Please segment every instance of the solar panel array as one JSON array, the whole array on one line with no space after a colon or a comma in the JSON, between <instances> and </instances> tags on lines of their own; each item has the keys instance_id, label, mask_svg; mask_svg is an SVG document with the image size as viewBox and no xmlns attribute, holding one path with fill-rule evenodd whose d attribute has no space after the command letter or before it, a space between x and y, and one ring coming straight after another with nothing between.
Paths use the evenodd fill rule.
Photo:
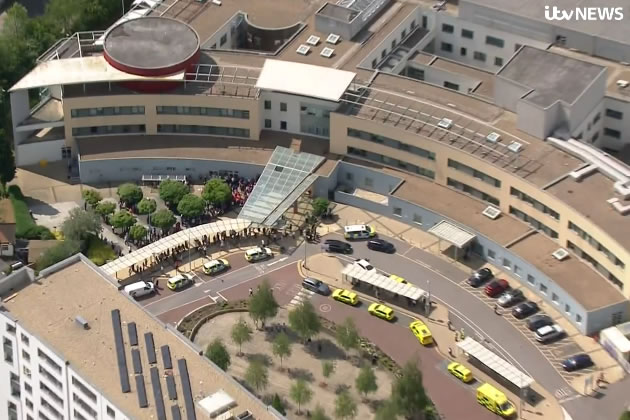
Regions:
<instances>
[{"instance_id":1,"label":"solar panel array","mask_svg":"<svg viewBox=\"0 0 630 420\"><path fill-rule=\"evenodd\" d=\"M132 322L128 324L128 328L129 342L131 346L137 346L138 344L137 332L136 325L134 322Z\"/></svg>"},{"instance_id":2,"label":"solar panel array","mask_svg":"<svg viewBox=\"0 0 630 420\"><path fill-rule=\"evenodd\" d=\"M166 420L166 416L165 407L162 394L159 371L157 367L151 367L150 371L153 394L155 402L157 418L159 420Z\"/></svg>"},{"instance_id":3,"label":"solar panel array","mask_svg":"<svg viewBox=\"0 0 630 420\"><path fill-rule=\"evenodd\" d=\"M117 356L117 360L121 389L122 393L127 393L131 391L131 389L128 372L123 338L122 334L120 313L121 312L117 309L111 311L112 324L114 333L115 344Z\"/></svg>"},{"instance_id":4,"label":"solar panel array","mask_svg":"<svg viewBox=\"0 0 630 420\"><path fill-rule=\"evenodd\" d=\"M173 368L171 358L170 349L168 345L163 345L160 350L161 350L162 360L164 369L169 369L169 370Z\"/></svg>"},{"instance_id":5,"label":"solar panel array","mask_svg":"<svg viewBox=\"0 0 630 420\"><path fill-rule=\"evenodd\" d=\"M132 362L133 366L134 374L142 374L142 369L141 358L139 349L133 349L131 350L132 358Z\"/></svg>"},{"instance_id":6,"label":"solar panel array","mask_svg":"<svg viewBox=\"0 0 630 420\"><path fill-rule=\"evenodd\" d=\"M186 359L178 359L177 364L181 382L181 387L184 398L184 401L186 410L187 420L196 420L196 415L194 406L194 402L191 389L191 385L187 367Z\"/></svg>"},{"instance_id":7,"label":"solar panel array","mask_svg":"<svg viewBox=\"0 0 630 420\"><path fill-rule=\"evenodd\" d=\"M138 399L138 403L141 408L145 408L148 407L148 402L144 380L144 379L143 375L137 375L135 378L137 395Z\"/></svg>"},{"instance_id":8,"label":"solar panel array","mask_svg":"<svg viewBox=\"0 0 630 420\"><path fill-rule=\"evenodd\" d=\"M156 358L154 342L152 333L149 332L144 334L146 349L148 359L148 363L152 365L157 363L157 359Z\"/></svg>"}]
</instances>

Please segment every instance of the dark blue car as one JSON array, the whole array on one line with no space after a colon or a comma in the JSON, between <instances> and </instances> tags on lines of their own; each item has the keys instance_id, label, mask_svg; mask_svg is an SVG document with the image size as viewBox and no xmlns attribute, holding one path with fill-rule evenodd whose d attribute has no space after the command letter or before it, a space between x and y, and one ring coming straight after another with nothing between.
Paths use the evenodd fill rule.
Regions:
<instances>
[{"instance_id":1,"label":"dark blue car","mask_svg":"<svg viewBox=\"0 0 630 420\"><path fill-rule=\"evenodd\" d=\"M579 354L572 356L562 362L562 367L567 371L574 371L588 367L592 366L593 362L588 354Z\"/></svg>"}]
</instances>

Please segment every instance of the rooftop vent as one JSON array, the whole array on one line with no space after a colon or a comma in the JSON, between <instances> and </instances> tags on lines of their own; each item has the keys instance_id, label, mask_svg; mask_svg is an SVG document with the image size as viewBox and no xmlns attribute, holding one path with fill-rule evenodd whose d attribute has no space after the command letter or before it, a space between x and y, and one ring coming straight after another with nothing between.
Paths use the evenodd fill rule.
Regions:
<instances>
[{"instance_id":1,"label":"rooftop vent","mask_svg":"<svg viewBox=\"0 0 630 420\"><path fill-rule=\"evenodd\" d=\"M446 118L442 118L438 124L437 123L438 127L449 130L453 125L453 121L450 119Z\"/></svg>"},{"instance_id":2,"label":"rooftop vent","mask_svg":"<svg viewBox=\"0 0 630 420\"><path fill-rule=\"evenodd\" d=\"M339 42L340 38L340 36L336 34L332 33L327 37L326 41L327 43L335 45Z\"/></svg>"},{"instance_id":3,"label":"rooftop vent","mask_svg":"<svg viewBox=\"0 0 630 420\"><path fill-rule=\"evenodd\" d=\"M83 317L79 316L76 316L75 321L78 325L80 325L83 329L87 330L91 327L89 327L89 324Z\"/></svg>"},{"instance_id":4,"label":"rooftop vent","mask_svg":"<svg viewBox=\"0 0 630 420\"><path fill-rule=\"evenodd\" d=\"M493 220L497 219L500 215L502 211L492 206L487 206L482 213L485 216Z\"/></svg>"},{"instance_id":5,"label":"rooftop vent","mask_svg":"<svg viewBox=\"0 0 630 420\"><path fill-rule=\"evenodd\" d=\"M334 49L326 47L327 48L323 48L320 54L322 56L326 58L331 58L334 52Z\"/></svg>"},{"instance_id":6,"label":"rooftop vent","mask_svg":"<svg viewBox=\"0 0 630 420\"><path fill-rule=\"evenodd\" d=\"M306 43L312 46L317 46L320 41L320 37L314 35L310 35L306 42Z\"/></svg>"},{"instance_id":7,"label":"rooftop vent","mask_svg":"<svg viewBox=\"0 0 630 420\"><path fill-rule=\"evenodd\" d=\"M516 153L520 152L523 148L522 144L518 142L513 142L508 146L508 150L512 151L512 152Z\"/></svg>"},{"instance_id":8,"label":"rooftop vent","mask_svg":"<svg viewBox=\"0 0 630 420\"><path fill-rule=\"evenodd\" d=\"M624 89L630 86L630 82L625 80L620 80L622 79L618 80L617 81L616 83L619 88Z\"/></svg>"},{"instance_id":9,"label":"rooftop vent","mask_svg":"<svg viewBox=\"0 0 630 420\"><path fill-rule=\"evenodd\" d=\"M485 139L489 142L495 144L501 139L501 137L498 133L494 132L491 132L491 133L487 135Z\"/></svg>"},{"instance_id":10,"label":"rooftop vent","mask_svg":"<svg viewBox=\"0 0 630 420\"><path fill-rule=\"evenodd\" d=\"M301 44L297 49L296 51L298 54L305 55L305 56L309 53L310 49L311 48L307 45Z\"/></svg>"},{"instance_id":11,"label":"rooftop vent","mask_svg":"<svg viewBox=\"0 0 630 420\"><path fill-rule=\"evenodd\" d=\"M560 261L562 261L568 257L569 256L569 252L565 249L564 248L560 248L555 251L552 254L553 257Z\"/></svg>"}]
</instances>

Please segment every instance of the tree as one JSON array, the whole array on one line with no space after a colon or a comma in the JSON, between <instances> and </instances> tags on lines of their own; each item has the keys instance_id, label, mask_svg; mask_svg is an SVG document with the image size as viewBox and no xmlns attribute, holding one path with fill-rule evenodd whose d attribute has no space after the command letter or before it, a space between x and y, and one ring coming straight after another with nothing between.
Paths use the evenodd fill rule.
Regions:
<instances>
[{"instance_id":1,"label":"tree","mask_svg":"<svg viewBox=\"0 0 630 420\"><path fill-rule=\"evenodd\" d=\"M397 409L394 404L389 401L387 401L378 408L375 414L375 420L394 420L398 419L398 414Z\"/></svg>"},{"instance_id":2,"label":"tree","mask_svg":"<svg viewBox=\"0 0 630 420\"><path fill-rule=\"evenodd\" d=\"M132 226L136 223L136 219L131 213L126 210L120 210L109 217L110 222L113 227L121 229L125 232Z\"/></svg>"},{"instance_id":3,"label":"tree","mask_svg":"<svg viewBox=\"0 0 630 420\"><path fill-rule=\"evenodd\" d=\"M14 179L16 173L16 169L14 155L9 142L8 138L4 136L4 131L0 129L0 184L3 190L7 183ZM0 102L3 100L0 98Z\"/></svg>"},{"instance_id":4,"label":"tree","mask_svg":"<svg viewBox=\"0 0 630 420\"><path fill-rule=\"evenodd\" d=\"M102 230L101 221L98 215L91 211L86 211L80 208L73 208L69 213L67 217L62 224L61 229L65 238L72 240L85 240L92 235L98 235Z\"/></svg>"},{"instance_id":5,"label":"tree","mask_svg":"<svg viewBox=\"0 0 630 420\"><path fill-rule=\"evenodd\" d=\"M109 215L114 213L116 208L116 204L112 202L105 201L97 204L94 210L96 212L95 213L99 214L102 218L107 218Z\"/></svg>"},{"instance_id":6,"label":"tree","mask_svg":"<svg viewBox=\"0 0 630 420\"><path fill-rule=\"evenodd\" d=\"M148 198L144 198L138 203L137 207L138 213L145 215L146 214L151 214L155 212L157 207L156 201L153 199Z\"/></svg>"},{"instance_id":7,"label":"tree","mask_svg":"<svg viewBox=\"0 0 630 420\"><path fill-rule=\"evenodd\" d=\"M126 183L119 186L117 190L117 193L121 202L128 206L132 206L136 204L142 200L143 194L141 188L136 185L132 183Z\"/></svg>"},{"instance_id":8,"label":"tree","mask_svg":"<svg viewBox=\"0 0 630 420\"><path fill-rule=\"evenodd\" d=\"M630 420L630 411L626 411L621 415L619 420Z\"/></svg>"},{"instance_id":9,"label":"tree","mask_svg":"<svg viewBox=\"0 0 630 420\"><path fill-rule=\"evenodd\" d=\"M347 317L342 324L337 326L336 333L336 340L344 350L348 351L351 349L356 349L359 344L359 334L355 324L352 318Z\"/></svg>"},{"instance_id":10,"label":"tree","mask_svg":"<svg viewBox=\"0 0 630 420\"><path fill-rule=\"evenodd\" d=\"M271 406L284 416L286 416L286 410L283 402L280 396L276 393L275 392L272 399Z\"/></svg>"},{"instance_id":11,"label":"tree","mask_svg":"<svg viewBox=\"0 0 630 420\"><path fill-rule=\"evenodd\" d=\"M416 365L413 361L409 361L404 367L400 378L397 378L392 387L391 400L400 415L409 419L421 419L425 411L431 404L425 392L422 380L422 374Z\"/></svg>"},{"instance_id":12,"label":"tree","mask_svg":"<svg viewBox=\"0 0 630 420\"><path fill-rule=\"evenodd\" d=\"M308 300L303 302L289 313L289 323L292 329L306 342L320 331L321 327L321 322L312 304Z\"/></svg>"},{"instance_id":13,"label":"tree","mask_svg":"<svg viewBox=\"0 0 630 420\"><path fill-rule=\"evenodd\" d=\"M156 227L162 229L162 231L166 231L170 229L174 225L176 220L174 214L170 210L166 209L162 209L155 212L151 217L151 224Z\"/></svg>"},{"instance_id":14,"label":"tree","mask_svg":"<svg viewBox=\"0 0 630 420\"><path fill-rule=\"evenodd\" d=\"M189 193L189 190L187 186L181 182L177 181L169 180L165 180L160 182L159 189L159 195L162 200L169 206L177 206L180 201L183 197Z\"/></svg>"},{"instance_id":15,"label":"tree","mask_svg":"<svg viewBox=\"0 0 630 420\"><path fill-rule=\"evenodd\" d=\"M325 378L329 378L332 374L334 372L335 368L334 364L330 361L326 360L322 362L322 373Z\"/></svg>"},{"instance_id":16,"label":"tree","mask_svg":"<svg viewBox=\"0 0 630 420\"><path fill-rule=\"evenodd\" d=\"M335 401L335 417L342 419L347 419L355 417L357 412L357 407L356 403L351 396L347 391L343 391L339 393Z\"/></svg>"},{"instance_id":17,"label":"tree","mask_svg":"<svg viewBox=\"0 0 630 420\"><path fill-rule=\"evenodd\" d=\"M239 355L242 355L242 345L243 343L251 341L252 337L252 331L248 324L244 320L240 319L233 325L231 332L231 337L233 342L239 346Z\"/></svg>"},{"instance_id":18,"label":"tree","mask_svg":"<svg viewBox=\"0 0 630 420\"><path fill-rule=\"evenodd\" d=\"M139 241L145 238L147 234L147 230L144 226L137 224L130 228L129 233L130 238L134 241Z\"/></svg>"},{"instance_id":19,"label":"tree","mask_svg":"<svg viewBox=\"0 0 630 420\"><path fill-rule=\"evenodd\" d=\"M313 391L309 387L305 380L299 377L291 386L290 391L290 398L298 404L298 410L297 414L300 415L301 413L301 404L307 404L311 400L313 395Z\"/></svg>"},{"instance_id":20,"label":"tree","mask_svg":"<svg viewBox=\"0 0 630 420\"><path fill-rule=\"evenodd\" d=\"M217 338L209 344L206 350L205 356L221 369L225 371L229 368L231 362L229 353L226 348L221 339Z\"/></svg>"},{"instance_id":21,"label":"tree","mask_svg":"<svg viewBox=\"0 0 630 420\"><path fill-rule=\"evenodd\" d=\"M177 206L177 211L184 217L188 218L192 218L199 217L203 213L205 208L205 204L203 199L191 193L192 194L187 194L183 197L182 197Z\"/></svg>"},{"instance_id":22,"label":"tree","mask_svg":"<svg viewBox=\"0 0 630 420\"><path fill-rule=\"evenodd\" d=\"M204 188L202 195L203 199L213 206L218 207L222 205L230 202L232 198L232 192L230 187L225 181L221 179L215 178L207 182Z\"/></svg>"},{"instance_id":23,"label":"tree","mask_svg":"<svg viewBox=\"0 0 630 420\"><path fill-rule=\"evenodd\" d=\"M279 306L275 298L267 280L263 280L263 282L255 293L250 297L249 304L249 312L257 328L260 321L262 327L264 328L266 320L276 316Z\"/></svg>"},{"instance_id":24,"label":"tree","mask_svg":"<svg viewBox=\"0 0 630 420\"><path fill-rule=\"evenodd\" d=\"M258 392L266 387L268 383L268 372L267 367L259 360L255 359L250 362L248 367L245 373L245 380L250 386L255 387Z\"/></svg>"},{"instance_id":25,"label":"tree","mask_svg":"<svg viewBox=\"0 0 630 420\"><path fill-rule=\"evenodd\" d=\"M376 377L373 370L369 365L364 365L360 370L360 372L356 379L355 384L358 391L363 394L365 398L367 398L367 394L375 392L378 388Z\"/></svg>"},{"instance_id":26,"label":"tree","mask_svg":"<svg viewBox=\"0 0 630 420\"><path fill-rule=\"evenodd\" d=\"M87 189L82 191L82 196L84 200L91 208L95 208L99 203L102 199L102 195L97 191L95 190Z\"/></svg>"},{"instance_id":27,"label":"tree","mask_svg":"<svg viewBox=\"0 0 630 420\"><path fill-rule=\"evenodd\" d=\"M284 332L280 332L275 338L273 342L272 350L273 354L279 358L281 362L281 366L282 368L283 358L288 357L291 355L291 343L288 336Z\"/></svg>"},{"instance_id":28,"label":"tree","mask_svg":"<svg viewBox=\"0 0 630 420\"><path fill-rule=\"evenodd\" d=\"M323 408L318 404L312 412L310 418L310 420L330 420L330 419L326 414Z\"/></svg>"},{"instance_id":29,"label":"tree","mask_svg":"<svg viewBox=\"0 0 630 420\"><path fill-rule=\"evenodd\" d=\"M315 198L312 202L313 212L314 216L318 217L325 213L330 203L329 202L326 198L318 197L319 198Z\"/></svg>"}]
</instances>

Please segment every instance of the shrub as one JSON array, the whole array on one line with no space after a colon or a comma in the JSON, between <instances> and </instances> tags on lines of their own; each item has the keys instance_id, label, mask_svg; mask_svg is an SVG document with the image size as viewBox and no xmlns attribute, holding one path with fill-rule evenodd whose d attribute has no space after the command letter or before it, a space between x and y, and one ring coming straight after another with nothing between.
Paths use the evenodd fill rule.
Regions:
<instances>
[{"instance_id":1,"label":"shrub","mask_svg":"<svg viewBox=\"0 0 630 420\"><path fill-rule=\"evenodd\" d=\"M35 266L37 271L40 271L57 263L64 260L80 251L80 244L78 241L66 240L65 241L61 241L53 247L49 248L36 262Z\"/></svg>"}]
</instances>

